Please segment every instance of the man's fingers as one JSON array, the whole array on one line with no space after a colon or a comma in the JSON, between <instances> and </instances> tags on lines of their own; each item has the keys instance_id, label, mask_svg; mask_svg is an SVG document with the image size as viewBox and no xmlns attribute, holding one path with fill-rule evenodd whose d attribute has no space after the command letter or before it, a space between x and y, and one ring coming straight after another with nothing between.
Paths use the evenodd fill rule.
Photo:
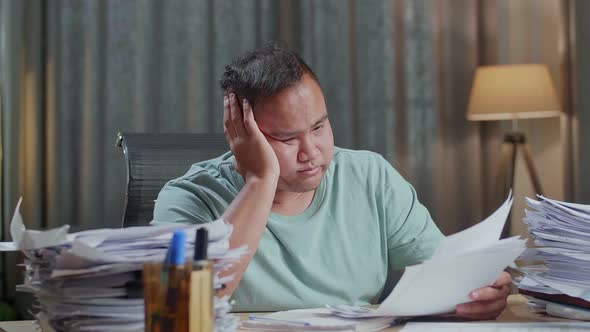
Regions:
<instances>
[{"instance_id":1,"label":"man's fingers","mask_svg":"<svg viewBox=\"0 0 590 332\"><path fill-rule=\"evenodd\" d=\"M497 318L502 313L502 309L501 311L493 312L489 312L477 314L459 314L460 317L464 319L475 320L493 320Z\"/></svg>"},{"instance_id":2,"label":"man's fingers","mask_svg":"<svg viewBox=\"0 0 590 332\"><path fill-rule=\"evenodd\" d=\"M473 302L460 304L455 308L458 315L464 318L481 320L486 319L495 319L504 309L506 307L507 297L510 292L509 284L511 279L508 274L508 279L501 275L498 279L498 286L490 286L481 288L474 291L470 294L470 298L476 301Z\"/></svg>"},{"instance_id":3,"label":"man's fingers","mask_svg":"<svg viewBox=\"0 0 590 332\"><path fill-rule=\"evenodd\" d=\"M506 285L499 288L491 287L484 287L476 290L470 293L470 298L476 301L483 301L494 300L507 297L510 292L510 287Z\"/></svg>"},{"instance_id":4,"label":"man's fingers","mask_svg":"<svg viewBox=\"0 0 590 332\"><path fill-rule=\"evenodd\" d=\"M253 111L250 104L249 103L246 99L243 100L244 122L244 126L247 134L252 135L256 133L259 129L253 115Z\"/></svg>"},{"instance_id":5,"label":"man's fingers","mask_svg":"<svg viewBox=\"0 0 590 332\"><path fill-rule=\"evenodd\" d=\"M230 110L229 102L229 98L228 96L224 96L224 133L229 144L230 142L231 144L231 139L237 136L233 125L231 121Z\"/></svg>"},{"instance_id":6,"label":"man's fingers","mask_svg":"<svg viewBox=\"0 0 590 332\"><path fill-rule=\"evenodd\" d=\"M231 122L235 130L237 136L243 136L246 134L244 126L242 112L239 106L238 101L235 94L231 92L229 101L230 111Z\"/></svg>"},{"instance_id":7,"label":"man's fingers","mask_svg":"<svg viewBox=\"0 0 590 332\"><path fill-rule=\"evenodd\" d=\"M468 303L464 303L457 306L456 309L457 314L463 317L478 319L478 317L487 316L484 318L494 318L502 312L506 306L506 299L499 299L501 300L489 301L479 301Z\"/></svg>"},{"instance_id":8,"label":"man's fingers","mask_svg":"<svg viewBox=\"0 0 590 332\"><path fill-rule=\"evenodd\" d=\"M500 275L496 280L492 286L492 287L496 287L499 288L503 286L508 285L512 282L512 278L510 274L504 271L500 274Z\"/></svg>"}]
</instances>

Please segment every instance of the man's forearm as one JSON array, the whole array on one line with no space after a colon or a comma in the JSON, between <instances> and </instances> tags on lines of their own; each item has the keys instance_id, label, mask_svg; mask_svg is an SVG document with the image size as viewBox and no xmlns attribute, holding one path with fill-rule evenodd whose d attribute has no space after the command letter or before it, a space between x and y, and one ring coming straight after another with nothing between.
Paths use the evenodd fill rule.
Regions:
<instances>
[{"instance_id":1,"label":"man's forearm","mask_svg":"<svg viewBox=\"0 0 590 332\"><path fill-rule=\"evenodd\" d=\"M277 179L273 178L266 179L262 178L252 180L247 181L234 200L228 207L222 217L227 222L233 224L233 232L230 238L230 248L236 248L244 245L248 245L248 255L238 262L230 270L222 272L222 275L234 274L234 278L219 295L231 295L240 281L246 269L257 249L265 228L271 209L277 185Z\"/></svg>"}]
</instances>

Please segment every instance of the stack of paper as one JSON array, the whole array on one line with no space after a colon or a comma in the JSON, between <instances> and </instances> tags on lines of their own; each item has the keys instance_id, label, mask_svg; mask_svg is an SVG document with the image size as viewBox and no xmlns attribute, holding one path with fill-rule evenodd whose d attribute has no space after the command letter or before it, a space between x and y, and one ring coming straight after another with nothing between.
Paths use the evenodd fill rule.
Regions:
<instances>
[{"instance_id":1,"label":"stack of paper","mask_svg":"<svg viewBox=\"0 0 590 332\"><path fill-rule=\"evenodd\" d=\"M529 231L535 238L534 244L538 247L529 249L519 258L523 264L534 262L535 264L520 267L525 276L519 281L519 289L549 295L556 299L558 295L565 295L590 303L590 205L583 205L558 201L539 196L539 201L527 198L527 207L524 222L528 225Z\"/></svg>"},{"instance_id":2,"label":"stack of paper","mask_svg":"<svg viewBox=\"0 0 590 332\"><path fill-rule=\"evenodd\" d=\"M233 227L221 220L202 225L182 225L176 224L115 229L98 229L69 234L67 225L60 228L47 231L26 230L17 206L11 225L11 234L14 242L0 243L0 250L21 250L26 255L24 284L17 287L19 291L31 292L36 296L38 303L38 321L44 331L144 331L144 306L142 294L141 273L143 263L151 261L163 261L174 230L181 228L193 235L198 227L207 227L209 235L208 255L214 261L215 287L219 288L232 277L218 278L219 272L239 260L246 252L245 248L229 250L229 237ZM234 331L239 323L238 318L228 314L231 308L228 298L215 298L216 331ZM188 236L187 259L191 259L195 239Z\"/></svg>"},{"instance_id":3,"label":"stack of paper","mask_svg":"<svg viewBox=\"0 0 590 332\"><path fill-rule=\"evenodd\" d=\"M512 205L512 200L510 196L503 205L488 218L472 227L443 239L431 259L421 264L407 267L402 277L390 294L377 309L350 306L346 304L326 307L315 311L288 311L264 317L272 318L275 331L278 324L282 324L284 330L288 330L298 323L307 323L306 329L311 331L318 316L330 317L332 326L340 319L340 323L350 325L351 321L359 324L363 322L371 323L374 331L376 325L386 326L398 322L406 317L441 314L454 312L458 304L472 301L469 297L469 293L478 288L492 284L504 269L513 262L524 250L526 241L517 237L499 240L504 225ZM245 326L251 327L271 323L260 320L251 320L241 323ZM376 319L376 321L363 321L369 318ZM360 332L364 327L356 326Z\"/></svg>"},{"instance_id":4,"label":"stack of paper","mask_svg":"<svg viewBox=\"0 0 590 332\"><path fill-rule=\"evenodd\" d=\"M353 318L344 318L333 315L329 309L325 308L320 308L316 309L304 309L279 312L266 315L251 315L248 320L242 322L241 329L248 329L274 331L375 331L393 326L397 324L396 319L389 317L374 317L361 319Z\"/></svg>"}]
</instances>

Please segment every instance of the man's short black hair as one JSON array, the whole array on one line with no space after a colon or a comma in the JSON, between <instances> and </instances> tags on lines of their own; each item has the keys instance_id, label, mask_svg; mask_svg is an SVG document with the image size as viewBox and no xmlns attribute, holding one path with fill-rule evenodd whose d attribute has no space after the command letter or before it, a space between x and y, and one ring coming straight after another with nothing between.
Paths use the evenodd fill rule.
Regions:
<instances>
[{"instance_id":1,"label":"man's short black hair","mask_svg":"<svg viewBox=\"0 0 590 332\"><path fill-rule=\"evenodd\" d=\"M300 80L304 73L308 74L319 84L317 77L309 67L298 54L284 46L279 42L273 41L268 44L264 47L244 54L225 67L222 77L220 81L220 85L225 94L235 93L240 100L247 99L252 106L265 97L270 97L295 84Z\"/></svg>"}]
</instances>

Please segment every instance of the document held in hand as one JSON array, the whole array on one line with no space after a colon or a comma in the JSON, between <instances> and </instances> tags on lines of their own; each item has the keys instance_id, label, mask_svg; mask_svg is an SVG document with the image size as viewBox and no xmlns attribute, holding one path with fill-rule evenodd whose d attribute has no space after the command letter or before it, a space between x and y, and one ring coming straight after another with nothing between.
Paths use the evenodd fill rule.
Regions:
<instances>
[{"instance_id":1,"label":"document held in hand","mask_svg":"<svg viewBox=\"0 0 590 332\"><path fill-rule=\"evenodd\" d=\"M488 218L476 225L443 239L430 259L421 264L408 267L394 289L378 308L374 309L355 307L341 305L327 307L333 314L343 317L353 318L368 317L382 317L387 316L398 317L443 314L454 312L456 305L472 301L469 297L469 293L478 288L491 285L505 268L513 263L525 248L526 240L515 237L499 240L504 225L511 208L513 200L511 196Z\"/></svg>"}]
</instances>

